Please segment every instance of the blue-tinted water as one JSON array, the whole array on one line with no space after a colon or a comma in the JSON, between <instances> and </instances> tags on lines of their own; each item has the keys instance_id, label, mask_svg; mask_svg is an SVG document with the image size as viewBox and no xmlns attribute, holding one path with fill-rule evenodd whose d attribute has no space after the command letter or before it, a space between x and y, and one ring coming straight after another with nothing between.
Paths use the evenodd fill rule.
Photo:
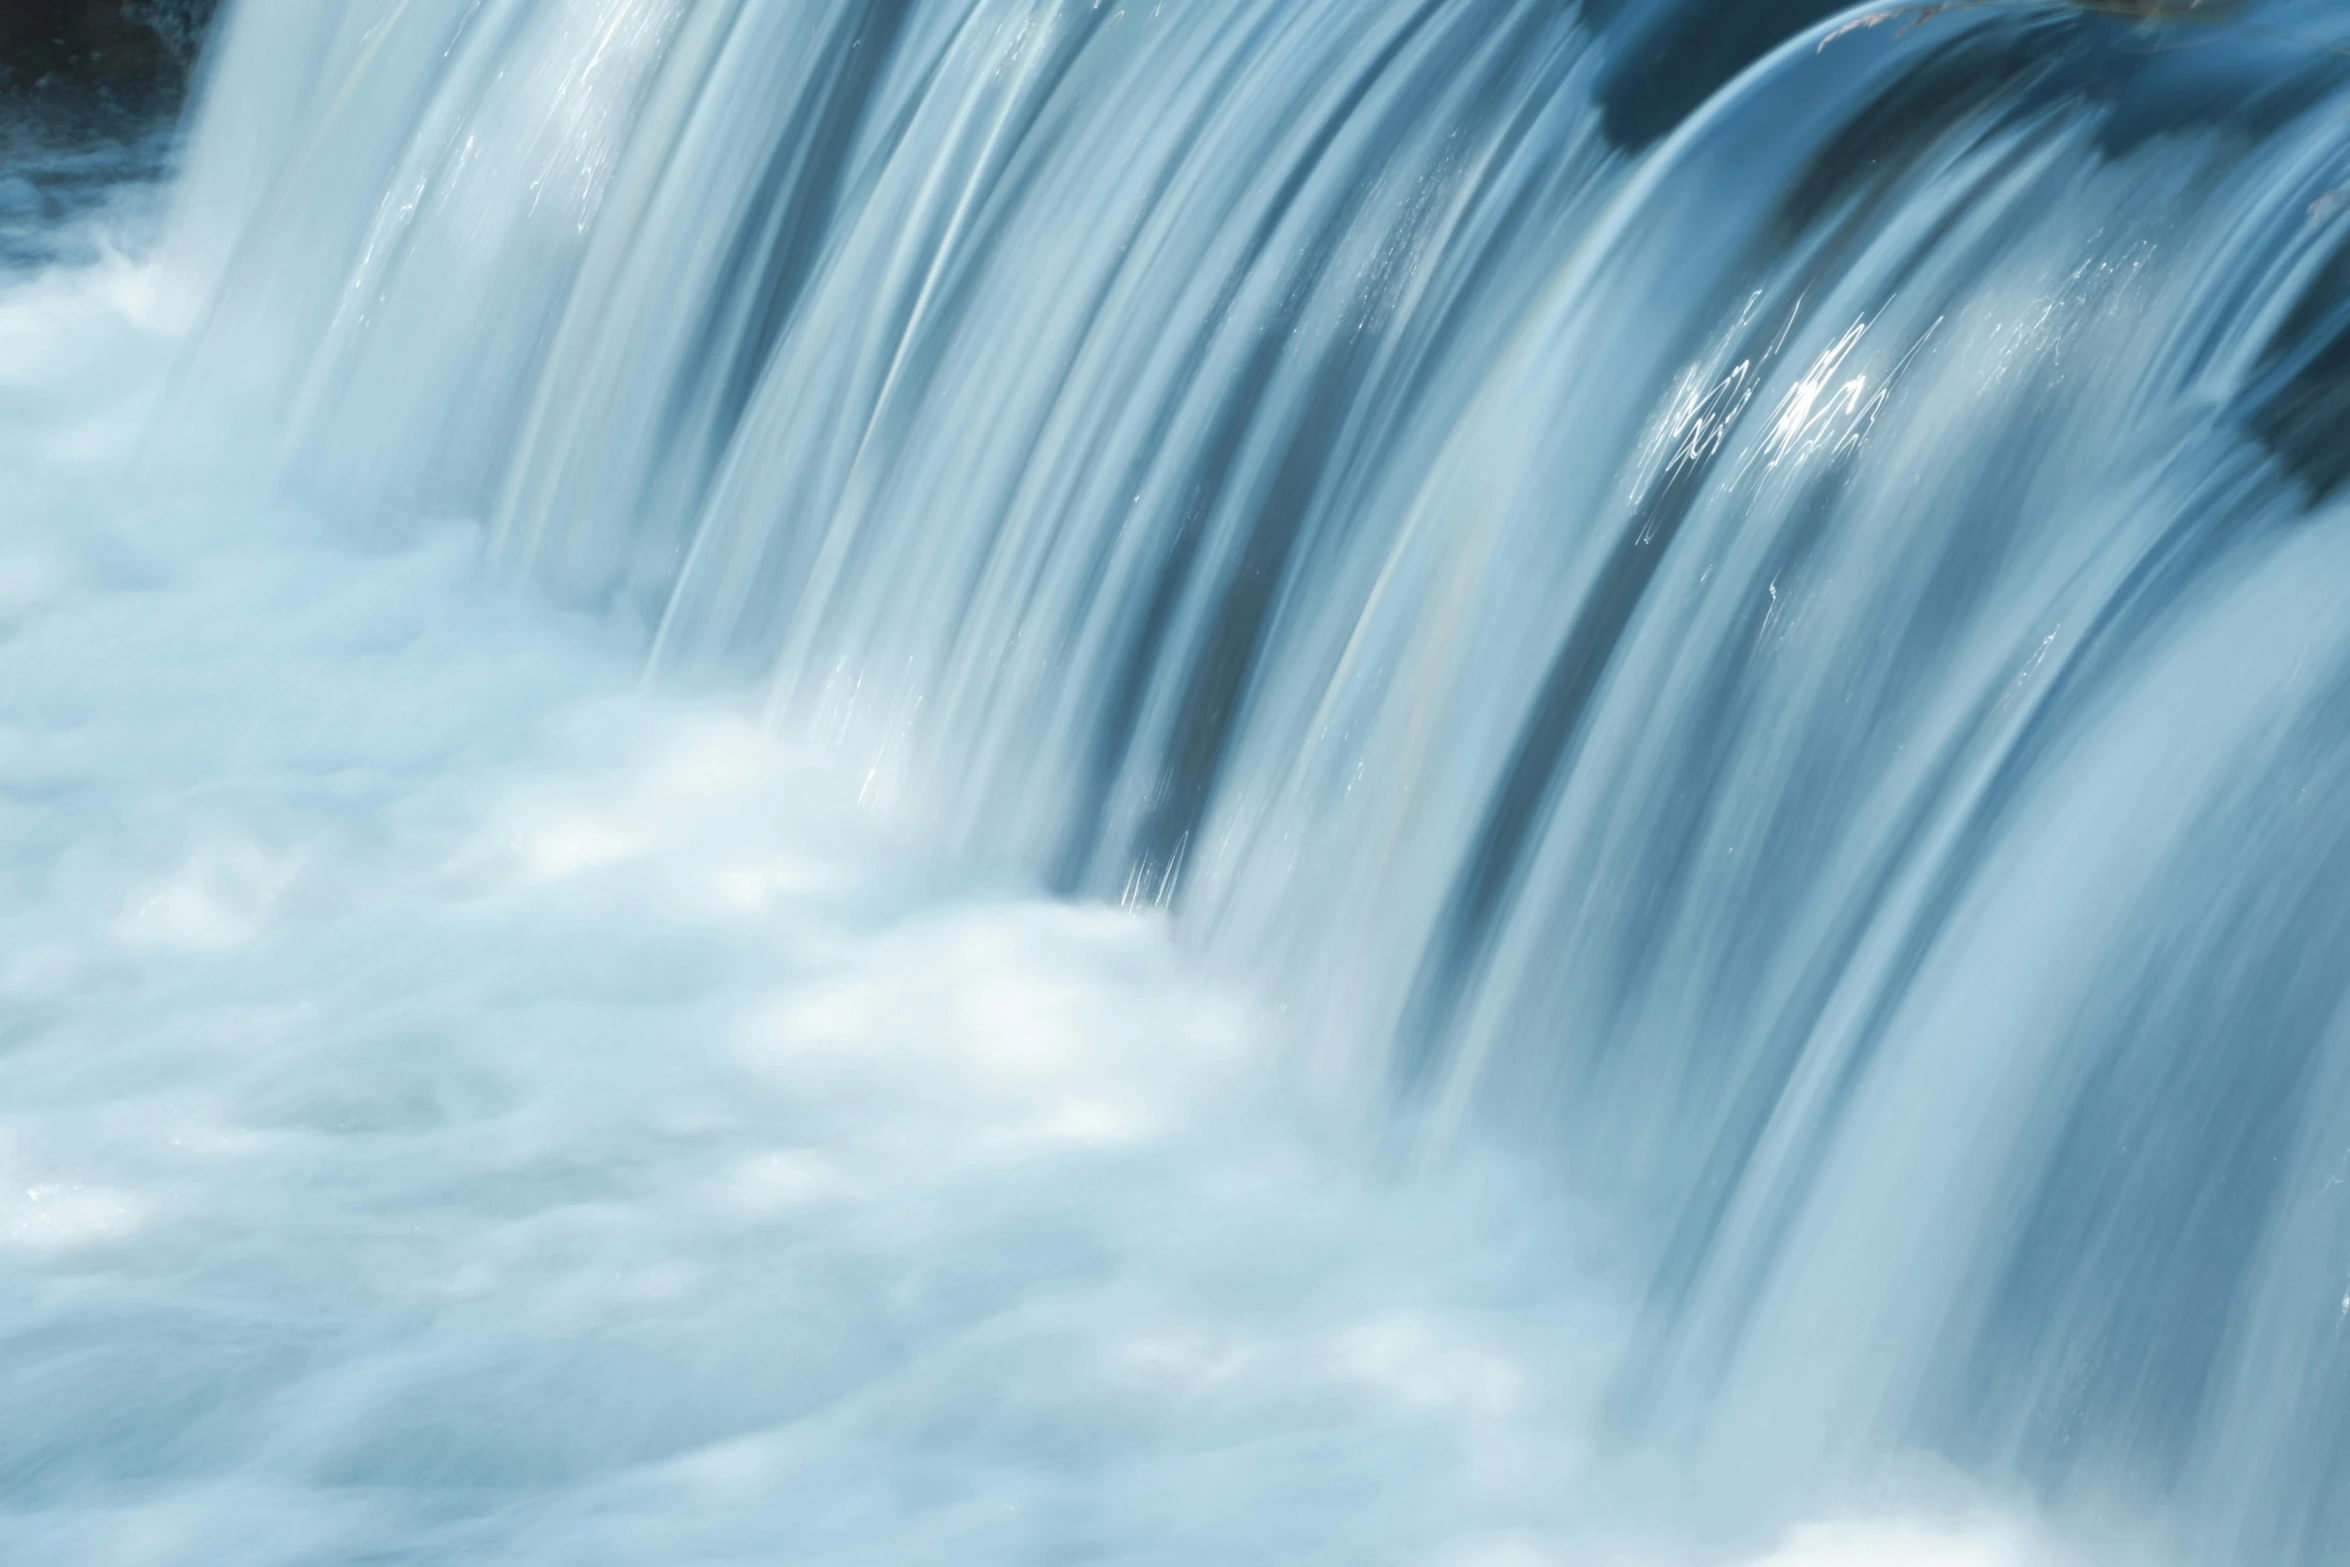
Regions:
<instances>
[{"instance_id":1,"label":"blue-tinted water","mask_svg":"<svg viewBox=\"0 0 2350 1567\"><path fill-rule=\"evenodd\" d=\"M2280 0L2157 23L2048 2L1929 8L1486 0L803 0L241 0L228 11L161 221L130 156L21 173L0 324L0 687L4 1253L0 1535L40 1559L690 1561L2329 1562L2348 1517L2344 795L2350 61L2334 7Z\"/></svg>"}]
</instances>

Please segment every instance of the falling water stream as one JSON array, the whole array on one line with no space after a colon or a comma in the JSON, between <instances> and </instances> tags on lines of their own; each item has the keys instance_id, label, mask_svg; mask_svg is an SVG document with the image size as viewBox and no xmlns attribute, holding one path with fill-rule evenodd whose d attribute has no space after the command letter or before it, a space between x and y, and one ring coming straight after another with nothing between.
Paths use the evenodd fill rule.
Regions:
<instances>
[{"instance_id":1,"label":"falling water stream","mask_svg":"<svg viewBox=\"0 0 2350 1567\"><path fill-rule=\"evenodd\" d=\"M49 171L0 175L0 1560L47 1563L1401 1562L1440 1567L2329 1567L2350 1547L2350 52L2350 16L2329 0L2103 9L2036 0L1849 11L1785 0L228 0L167 182L81 152L72 209L11 199Z\"/></svg>"}]
</instances>

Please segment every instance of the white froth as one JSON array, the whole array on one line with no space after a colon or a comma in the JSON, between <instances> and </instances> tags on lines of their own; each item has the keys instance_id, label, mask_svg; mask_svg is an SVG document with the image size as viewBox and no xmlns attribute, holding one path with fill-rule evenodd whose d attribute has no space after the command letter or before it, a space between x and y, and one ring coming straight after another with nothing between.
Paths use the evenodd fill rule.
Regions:
<instances>
[{"instance_id":1,"label":"white froth","mask_svg":"<svg viewBox=\"0 0 2350 1567\"><path fill-rule=\"evenodd\" d=\"M1629 1485L1594 1408L1624 1302L1566 1204L1539 1178L1487 1168L1400 1188L1300 1130L1269 1020L1198 978L1154 918L1055 903L938 867L855 807L852 788L731 711L638 694L627 640L483 584L469 525L373 549L232 480L144 468L134 438L170 346L141 316L153 282L113 262L0 296L0 1261L0 1560L55 1563L1424 1562L1463 1567L1738 1560L1750 1521L1710 1517L1695 1477ZM1798 1535L1767 1567L2023 1567L1999 1540L1901 1531Z\"/></svg>"}]
</instances>

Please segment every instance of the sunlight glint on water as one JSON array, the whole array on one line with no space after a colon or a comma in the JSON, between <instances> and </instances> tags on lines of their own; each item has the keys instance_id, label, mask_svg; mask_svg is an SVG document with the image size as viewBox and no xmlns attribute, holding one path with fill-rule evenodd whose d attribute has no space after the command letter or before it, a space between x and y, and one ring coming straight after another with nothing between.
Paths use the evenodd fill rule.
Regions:
<instances>
[{"instance_id":1,"label":"sunlight glint on water","mask_svg":"<svg viewBox=\"0 0 2350 1567\"><path fill-rule=\"evenodd\" d=\"M1848 30L1807 0L1204 0L1183 7L1046 0L242 0L228 10L160 244L7 284L0 658L6 745L8 1266L4 1526L46 1556L317 1560L1311 1560L2045 1564L2041 1509L2096 1561L2324 1567L2350 1509L2345 1343L2350 757L2349 452L2350 88L2323 5L2262 0L2234 25L2166 33L2035 0Z\"/></svg>"},{"instance_id":2,"label":"sunlight glint on water","mask_svg":"<svg viewBox=\"0 0 2350 1567\"><path fill-rule=\"evenodd\" d=\"M153 378L169 358L153 272L119 259L0 291L1 458L14 503L0 527L0 734L5 738L0 1113L0 1556L59 1563L1305 1560L1729 1563L1766 1520L1683 1510L1688 1480L1613 1471L1592 1405L1625 1309L1596 1229L1500 1166L1397 1189L1313 1136L1283 1086L1271 1023L1176 955L1159 918L1055 903L946 875L855 807L846 781L729 711L632 695L626 641L481 585L468 527L372 553L230 478L124 479ZM1921 1534L1918 1564L2022 1560Z\"/></svg>"}]
</instances>

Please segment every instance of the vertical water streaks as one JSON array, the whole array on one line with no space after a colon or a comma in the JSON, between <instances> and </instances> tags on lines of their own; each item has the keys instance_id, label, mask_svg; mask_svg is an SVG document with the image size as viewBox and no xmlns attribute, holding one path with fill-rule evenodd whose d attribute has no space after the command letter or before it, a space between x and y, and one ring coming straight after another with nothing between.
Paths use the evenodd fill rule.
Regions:
<instances>
[{"instance_id":1,"label":"vertical water streaks","mask_svg":"<svg viewBox=\"0 0 2350 1567\"><path fill-rule=\"evenodd\" d=\"M1811 1478L1907 1442L2068 1495L2172 1499L2180 1539L2218 1561L2318 1563L2345 1483L2339 1393L2341 1101L2342 796L2325 781L2344 740L2343 251L2350 182L2350 62L2280 36L2342 32L2326 7L2278 0L2190 37L2049 3L1953 7L1917 26L1791 33L1826 7L1529 0L808 0L796 6L615 0L388 0L362 11L255 0L234 14L195 147L182 243L222 277L169 426L250 422L281 441L288 471L384 513L490 513L502 564L646 626L660 676L760 683L775 723L832 745L882 800L1071 894L1174 904L1191 936L1284 996L1319 1075L1431 1154L1466 1136L1526 1137L1638 1218L1654 1282L1618 1403L1639 1427L1738 1444Z\"/></svg>"}]
</instances>

